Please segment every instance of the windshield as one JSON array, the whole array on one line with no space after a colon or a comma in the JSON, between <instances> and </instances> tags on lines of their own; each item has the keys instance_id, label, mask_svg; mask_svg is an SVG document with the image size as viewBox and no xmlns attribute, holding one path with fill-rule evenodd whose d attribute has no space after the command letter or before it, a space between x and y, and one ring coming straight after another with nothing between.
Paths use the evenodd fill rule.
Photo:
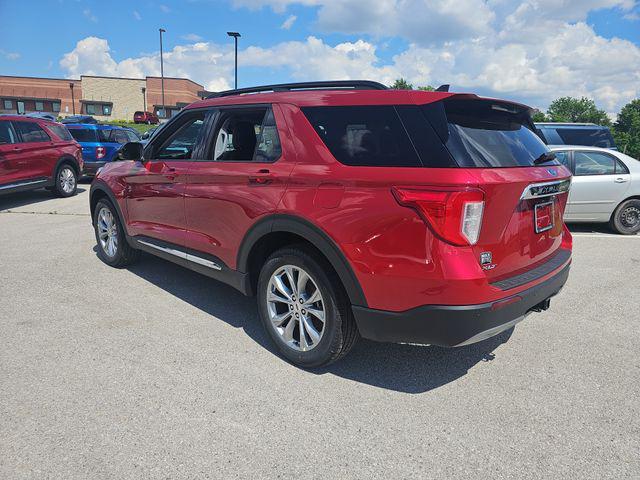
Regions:
<instances>
[{"instance_id":1,"label":"windshield","mask_svg":"<svg viewBox=\"0 0 640 480\"><path fill-rule=\"evenodd\" d=\"M448 136L445 145L460 167L470 168L515 167L534 166L534 161L550 151L543 142L529 127L530 121L527 112L520 108L503 103L484 100L451 100L443 102L448 126ZM547 165L559 164L552 160L545 163Z\"/></svg>"}]
</instances>

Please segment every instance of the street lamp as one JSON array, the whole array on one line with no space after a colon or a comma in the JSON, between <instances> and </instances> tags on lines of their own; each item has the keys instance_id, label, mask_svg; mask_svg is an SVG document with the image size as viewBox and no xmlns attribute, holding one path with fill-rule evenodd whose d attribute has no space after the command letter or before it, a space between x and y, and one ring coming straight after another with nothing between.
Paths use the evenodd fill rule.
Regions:
<instances>
[{"instance_id":1,"label":"street lamp","mask_svg":"<svg viewBox=\"0 0 640 480\"><path fill-rule=\"evenodd\" d=\"M227 32L227 36L234 37L235 47L235 76L234 74L235 82L235 89L239 88L238 87L238 61L237 63L238 55L238 37L241 37L240 33L236 32Z\"/></svg>"},{"instance_id":2,"label":"street lamp","mask_svg":"<svg viewBox=\"0 0 640 480\"><path fill-rule=\"evenodd\" d=\"M165 102L164 85L163 62L163 55L162 38L162 34L167 31L163 28L159 28L160 40L160 52L161 74L161 87L162 109L163 118L166 118Z\"/></svg>"},{"instance_id":3,"label":"street lamp","mask_svg":"<svg viewBox=\"0 0 640 480\"><path fill-rule=\"evenodd\" d=\"M72 82L70 82L69 87L70 85L71 92L72 106L72 110L74 116L76 114L75 110L74 91L74 83Z\"/></svg>"},{"instance_id":4,"label":"street lamp","mask_svg":"<svg viewBox=\"0 0 640 480\"><path fill-rule=\"evenodd\" d=\"M146 106L146 97L145 95L146 89L145 87L141 87L141 90L143 98L143 111L145 112L147 111Z\"/></svg>"}]
</instances>

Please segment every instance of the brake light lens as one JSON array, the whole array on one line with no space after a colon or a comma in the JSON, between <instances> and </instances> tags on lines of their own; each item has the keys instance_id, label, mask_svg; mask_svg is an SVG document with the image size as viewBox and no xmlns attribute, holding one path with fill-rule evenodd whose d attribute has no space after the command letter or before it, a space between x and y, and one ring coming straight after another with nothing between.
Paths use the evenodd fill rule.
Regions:
<instances>
[{"instance_id":1,"label":"brake light lens","mask_svg":"<svg viewBox=\"0 0 640 480\"><path fill-rule=\"evenodd\" d=\"M96 158L99 159L103 158L106 154L106 148L104 147L97 147L96 150Z\"/></svg>"},{"instance_id":2,"label":"brake light lens","mask_svg":"<svg viewBox=\"0 0 640 480\"><path fill-rule=\"evenodd\" d=\"M460 189L444 187L426 188L400 188L394 187L392 191L399 204L415 209L438 236L450 244L460 246L473 245L477 243L480 235L484 206L484 194L482 190L472 188Z\"/></svg>"}]
</instances>

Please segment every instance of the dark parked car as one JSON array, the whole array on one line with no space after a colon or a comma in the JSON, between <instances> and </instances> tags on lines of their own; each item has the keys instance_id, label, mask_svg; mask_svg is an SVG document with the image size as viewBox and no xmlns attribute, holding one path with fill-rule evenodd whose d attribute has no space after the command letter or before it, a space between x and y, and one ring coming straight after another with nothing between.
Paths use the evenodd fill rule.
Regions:
<instances>
[{"instance_id":1,"label":"dark parked car","mask_svg":"<svg viewBox=\"0 0 640 480\"><path fill-rule=\"evenodd\" d=\"M544 140L547 145L577 145L598 147L617 150L617 148L609 128L590 123L561 123L541 122L535 124L539 136Z\"/></svg>"},{"instance_id":2,"label":"dark parked car","mask_svg":"<svg viewBox=\"0 0 640 480\"><path fill-rule=\"evenodd\" d=\"M76 116L71 116L61 119L60 123L67 124L76 124L80 123L85 124L96 124L100 123L93 117L88 115L74 115Z\"/></svg>"},{"instance_id":3,"label":"dark parked car","mask_svg":"<svg viewBox=\"0 0 640 480\"><path fill-rule=\"evenodd\" d=\"M134 114L134 123L159 124L159 118L156 114L152 112L140 111L136 111Z\"/></svg>"},{"instance_id":4,"label":"dark parked car","mask_svg":"<svg viewBox=\"0 0 640 480\"><path fill-rule=\"evenodd\" d=\"M83 164L80 147L63 125L48 120L20 115L5 115L0 118L0 194L43 188L53 191L64 198L75 195L77 188L77 179L83 169Z\"/></svg>"},{"instance_id":5,"label":"dark parked car","mask_svg":"<svg viewBox=\"0 0 640 480\"><path fill-rule=\"evenodd\" d=\"M129 142L138 142L139 138L136 133L132 132L130 129L112 125L94 124L71 124L67 126L72 136L79 142L82 147L82 154L84 162L84 166L83 175L91 176L95 175L98 170L108 162L112 162L117 153L123 145Z\"/></svg>"},{"instance_id":6,"label":"dark parked car","mask_svg":"<svg viewBox=\"0 0 640 480\"><path fill-rule=\"evenodd\" d=\"M141 249L232 285L246 295L256 295L261 321L280 352L291 362L309 368L327 364L345 355L359 336L380 341L456 346L481 341L513 326L530 313L545 310L568 278L573 238L562 221L571 173L559 163L535 133L528 106L469 94L392 90L374 82L351 81L280 85L218 93L185 108L154 135L144 150L137 142L123 146L119 160L104 167L91 185L90 205L99 257L110 266L122 267L136 260Z\"/></svg>"}]
</instances>

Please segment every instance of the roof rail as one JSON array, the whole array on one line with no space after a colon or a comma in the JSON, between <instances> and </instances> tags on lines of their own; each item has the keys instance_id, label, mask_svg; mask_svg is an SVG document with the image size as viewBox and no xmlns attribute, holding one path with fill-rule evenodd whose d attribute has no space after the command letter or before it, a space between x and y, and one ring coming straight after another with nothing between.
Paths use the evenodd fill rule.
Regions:
<instances>
[{"instance_id":1,"label":"roof rail","mask_svg":"<svg viewBox=\"0 0 640 480\"><path fill-rule=\"evenodd\" d=\"M331 89L387 90L389 88L384 85L375 81L357 80L342 80L340 81L329 81L307 82L289 83L270 85L251 87L212 93L206 97L208 99L251 93L268 92L278 92L298 90Z\"/></svg>"}]
</instances>

